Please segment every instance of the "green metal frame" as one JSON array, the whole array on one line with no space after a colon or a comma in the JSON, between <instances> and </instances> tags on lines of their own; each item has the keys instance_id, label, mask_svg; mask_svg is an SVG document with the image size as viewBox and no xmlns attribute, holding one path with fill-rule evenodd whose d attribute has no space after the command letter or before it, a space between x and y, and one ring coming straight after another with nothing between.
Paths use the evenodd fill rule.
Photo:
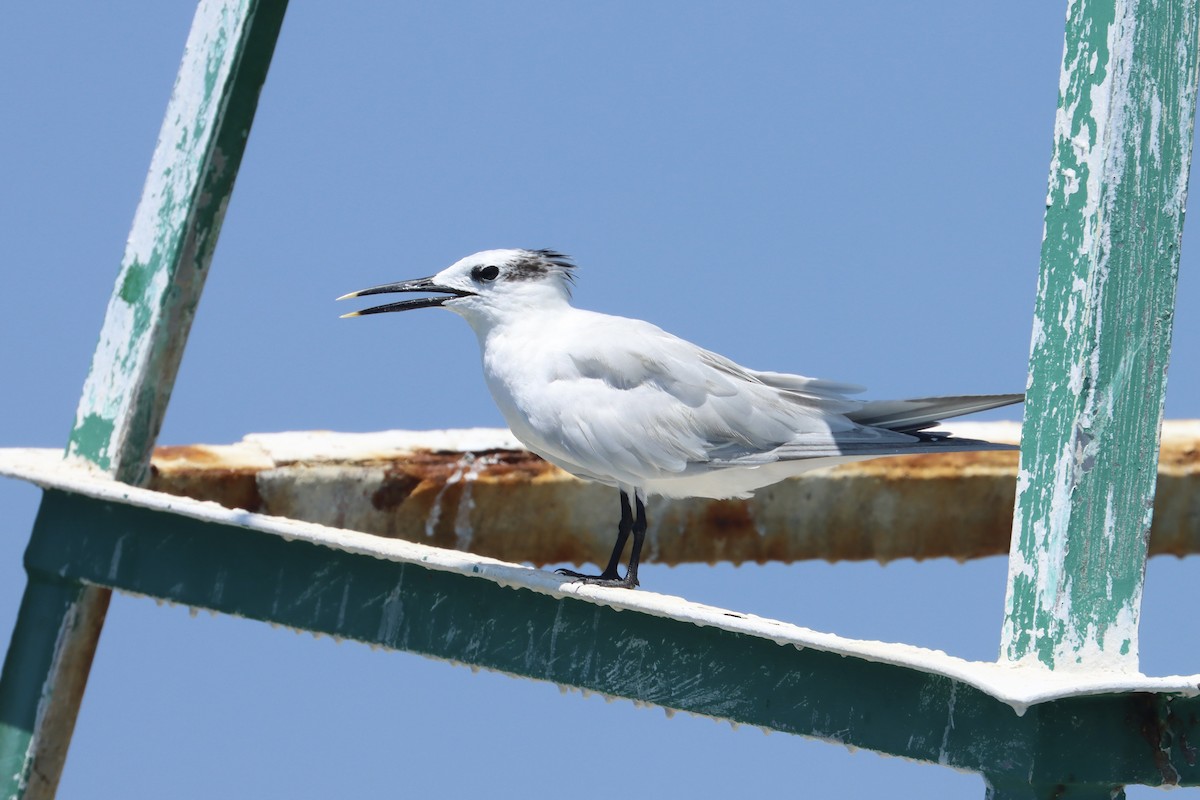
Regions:
<instances>
[{"instance_id":1,"label":"green metal frame","mask_svg":"<svg viewBox=\"0 0 1200 800\"><path fill-rule=\"evenodd\" d=\"M70 458L86 461L120 481L136 484L144 480L231 192L286 8L284 0L201 0L197 10L89 374L85 383L67 451ZM0 680L0 796L37 798L54 796L109 600L108 589L74 582L47 582L31 574Z\"/></svg>"},{"instance_id":2,"label":"green metal frame","mask_svg":"<svg viewBox=\"0 0 1200 800\"><path fill-rule=\"evenodd\" d=\"M1200 741L1200 698L1180 698L1151 694L1065 698L1018 717L1013 708L964 681L816 649L782 646L768 639L659 616L633 615L606 605L508 588L497 582L310 545L288 544L281 537L52 491L36 523L26 564L33 570L398 649L406 650L785 732L801 734L976 771L1014 782L1034 774L1038 783L1053 785L1068 782L1098 784L1179 782L1200 783L1200 764L1188 763L1186 741ZM1109 751L1098 752L1075 737L1061 736L1065 726L1112 727ZM1151 758L1141 726L1112 725L1130 716L1149 719L1166 746L1162 758L1174 775ZM1050 747L1038 746L1046 731L1058 734ZM104 520L81 532L79 520ZM271 591L262 591L263 575L273 576Z\"/></svg>"},{"instance_id":3,"label":"green metal frame","mask_svg":"<svg viewBox=\"0 0 1200 800\"><path fill-rule=\"evenodd\" d=\"M551 575L466 555L214 507L140 489L283 17L284 2L201 1L63 464L23 468L19 454L0 452L0 473L26 477L47 487L25 560L29 582L0 679L0 797L53 797L111 588L326 633L982 773L991 797L1121 796L1124 784L1200 785L1198 678L1146 679L1137 674L1137 633L1197 90L1198 0L1079 0L1069 10L1031 357L1031 373L1000 664L976 664L895 644L859 643L651 595L563 584Z\"/></svg>"}]
</instances>

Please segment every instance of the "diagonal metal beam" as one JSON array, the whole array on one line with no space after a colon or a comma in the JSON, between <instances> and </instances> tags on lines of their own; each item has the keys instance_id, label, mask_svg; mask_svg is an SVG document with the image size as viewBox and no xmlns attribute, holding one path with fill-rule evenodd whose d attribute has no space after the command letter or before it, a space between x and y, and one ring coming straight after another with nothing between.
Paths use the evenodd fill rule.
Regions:
<instances>
[{"instance_id":1,"label":"diagonal metal beam","mask_svg":"<svg viewBox=\"0 0 1200 800\"><path fill-rule=\"evenodd\" d=\"M1195 116L1200 9L1196 0L1079 0L1069 8L1034 325L1002 647L1003 656L1011 662L1033 661L1049 668L1101 667L1137 671L1137 630L1154 496L1159 440Z\"/></svg>"},{"instance_id":2,"label":"diagonal metal beam","mask_svg":"<svg viewBox=\"0 0 1200 800\"><path fill-rule=\"evenodd\" d=\"M85 459L122 481L139 485L147 477L150 455L159 431L238 171L286 7L280 0L208 0L199 4L160 134L77 412L67 450L70 457Z\"/></svg>"},{"instance_id":3,"label":"diagonal metal beam","mask_svg":"<svg viewBox=\"0 0 1200 800\"><path fill-rule=\"evenodd\" d=\"M130 483L140 483L148 475L149 457L158 433L233 186L286 7L286 0L205 0L199 4L96 349L67 449L68 456ZM0 797L51 798L55 792L109 600L107 589L31 575L0 677Z\"/></svg>"}]
</instances>

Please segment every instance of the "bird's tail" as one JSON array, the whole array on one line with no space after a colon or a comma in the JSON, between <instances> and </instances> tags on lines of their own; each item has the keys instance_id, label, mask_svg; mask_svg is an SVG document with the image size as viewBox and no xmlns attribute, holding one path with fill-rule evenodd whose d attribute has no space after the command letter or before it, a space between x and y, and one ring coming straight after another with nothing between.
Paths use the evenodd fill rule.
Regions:
<instances>
[{"instance_id":1,"label":"bird's tail","mask_svg":"<svg viewBox=\"0 0 1200 800\"><path fill-rule=\"evenodd\" d=\"M846 414L851 420L862 425L887 429L904 433L912 433L936 426L942 420L1022 402L1024 394L1001 394L997 395L975 395L894 400L867 401L858 409Z\"/></svg>"}]
</instances>

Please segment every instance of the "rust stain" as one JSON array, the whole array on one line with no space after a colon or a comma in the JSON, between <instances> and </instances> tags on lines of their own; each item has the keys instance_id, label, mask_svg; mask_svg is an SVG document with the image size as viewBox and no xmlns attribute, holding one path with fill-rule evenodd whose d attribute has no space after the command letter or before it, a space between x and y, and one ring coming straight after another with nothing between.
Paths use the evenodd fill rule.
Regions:
<instances>
[{"instance_id":1,"label":"rust stain","mask_svg":"<svg viewBox=\"0 0 1200 800\"><path fill-rule=\"evenodd\" d=\"M975 451L965 452L894 456L839 466L831 472L846 476L869 475L888 480L927 479L978 471L1002 473L1010 473L1015 477L1019 459L1019 451Z\"/></svg>"},{"instance_id":2,"label":"rust stain","mask_svg":"<svg viewBox=\"0 0 1200 800\"><path fill-rule=\"evenodd\" d=\"M383 479L379 486L371 495L371 504L376 510L385 511L396 508L404 502L423 481L421 477L414 475L403 467L392 467L385 471Z\"/></svg>"},{"instance_id":3,"label":"rust stain","mask_svg":"<svg viewBox=\"0 0 1200 800\"><path fill-rule=\"evenodd\" d=\"M401 465L408 474L421 480L444 481L456 473L461 472L466 464L464 457L468 455L473 459L474 470L478 477L501 481L529 481L545 475L560 472L557 468L530 452L510 450L483 450L466 454L456 451L440 451L418 450L407 454L401 459L375 459L367 461L341 462L357 465ZM321 462L327 465L335 462Z\"/></svg>"},{"instance_id":4,"label":"rust stain","mask_svg":"<svg viewBox=\"0 0 1200 800\"><path fill-rule=\"evenodd\" d=\"M1200 468L1200 444L1194 441L1173 441L1169 439L1164 439L1160 451L1160 470L1187 471L1195 471Z\"/></svg>"},{"instance_id":5,"label":"rust stain","mask_svg":"<svg viewBox=\"0 0 1200 800\"><path fill-rule=\"evenodd\" d=\"M365 455L356 459L294 458L278 464L252 445L208 446L159 447L153 458L151 488L244 509L447 547L457 547L505 560L538 564L594 561L607 557L615 534L617 505L613 489L576 480L528 451L499 449L471 452L424 450ZM751 500L652 500L650 563L789 562L808 559L849 560L950 557L961 560L1009 552L1018 453L987 451L884 458L815 472L762 489ZM1200 437L1171 435L1169 422L1163 444L1150 553L1183 555L1200 551Z\"/></svg>"},{"instance_id":6,"label":"rust stain","mask_svg":"<svg viewBox=\"0 0 1200 800\"><path fill-rule=\"evenodd\" d=\"M1136 693L1130 696L1131 709L1127 718L1132 717L1132 722L1137 725L1142 737L1150 747L1150 754L1164 786L1178 785L1181 777L1177 769L1171 761L1171 748L1174 736L1170 723L1171 713L1170 702L1171 698L1147 693Z\"/></svg>"},{"instance_id":7,"label":"rust stain","mask_svg":"<svg viewBox=\"0 0 1200 800\"><path fill-rule=\"evenodd\" d=\"M747 504L745 500L720 500L708 503L704 511L704 525L705 529L716 535L729 537L747 533L754 533L754 523Z\"/></svg>"},{"instance_id":8,"label":"rust stain","mask_svg":"<svg viewBox=\"0 0 1200 800\"><path fill-rule=\"evenodd\" d=\"M161 446L155 448L153 456L156 465L161 468L168 465L207 466L211 465L222 464L223 460L219 453L208 447L200 445L184 445L180 446Z\"/></svg>"},{"instance_id":9,"label":"rust stain","mask_svg":"<svg viewBox=\"0 0 1200 800\"><path fill-rule=\"evenodd\" d=\"M215 502L225 507L255 512L263 510L262 498L257 488L257 469L234 469L218 468L199 471L178 471L164 470L153 462L150 473L149 488L153 490L194 499Z\"/></svg>"}]
</instances>

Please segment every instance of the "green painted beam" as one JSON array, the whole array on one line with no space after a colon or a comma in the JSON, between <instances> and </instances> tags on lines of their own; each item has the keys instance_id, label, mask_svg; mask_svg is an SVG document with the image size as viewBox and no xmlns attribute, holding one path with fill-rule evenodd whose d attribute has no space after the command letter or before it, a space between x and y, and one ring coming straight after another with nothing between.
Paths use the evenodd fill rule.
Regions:
<instances>
[{"instance_id":1,"label":"green painted beam","mask_svg":"<svg viewBox=\"0 0 1200 800\"><path fill-rule=\"evenodd\" d=\"M396 561L364 549L378 537L321 529L337 547L297 538L314 526L238 512L216 511L211 519L195 517L207 507L174 498L154 501L182 504L157 508L131 506L141 498L97 498L50 489L41 508L27 556L27 569L47 580L80 581L195 606L747 724L983 773L998 787L1019 784L1113 787L1128 783L1200 785L1200 770L1187 742L1200 741L1200 699L1142 692L1066 697L1035 705L1019 716L1012 707L967 681L890 662L884 650L871 657L780 643L764 635L718 627L684 615L674 617L614 608L599 600L539 590L552 575L526 569L524 583L509 570L501 579L486 573L491 560L405 543L389 544L429 555ZM455 572L428 562L440 553L462 565Z\"/></svg>"},{"instance_id":2,"label":"green painted beam","mask_svg":"<svg viewBox=\"0 0 1200 800\"><path fill-rule=\"evenodd\" d=\"M1137 630L1154 493L1161 421L1196 104L1198 20L1197 0L1082 0L1071 4L1068 15L1033 333L1001 657L1013 662L1032 661L1050 668L1100 667L1137 671Z\"/></svg>"},{"instance_id":3,"label":"green painted beam","mask_svg":"<svg viewBox=\"0 0 1200 800\"><path fill-rule=\"evenodd\" d=\"M286 7L284 0L205 0L199 3L97 347L85 384L67 449L68 457L84 460L123 481L143 482L227 206ZM110 595L101 587L62 584L31 575L0 679L0 797L44 798L54 796Z\"/></svg>"},{"instance_id":4,"label":"green painted beam","mask_svg":"<svg viewBox=\"0 0 1200 800\"><path fill-rule=\"evenodd\" d=\"M286 0L206 0L199 5L148 174L94 356L85 383L67 449L70 456L86 459L126 483L141 484L147 476L150 454L158 434L229 201L286 8Z\"/></svg>"},{"instance_id":5,"label":"green painted beam","mask_svg":"<svg viewBox=\"0 0 1200 800\"><path fill-rule=\"evenodd\" d=\"M81 698L96 640L106 612L110 591L69 581L49 580L31 575L23 597L0 684L0 796L7 798L53 796L59 773L46 770L61 769L69 742L69 737L37 735L50 730L72 730L78 705L45 702L52 697Z\"/></svg>"}]
</instances>

